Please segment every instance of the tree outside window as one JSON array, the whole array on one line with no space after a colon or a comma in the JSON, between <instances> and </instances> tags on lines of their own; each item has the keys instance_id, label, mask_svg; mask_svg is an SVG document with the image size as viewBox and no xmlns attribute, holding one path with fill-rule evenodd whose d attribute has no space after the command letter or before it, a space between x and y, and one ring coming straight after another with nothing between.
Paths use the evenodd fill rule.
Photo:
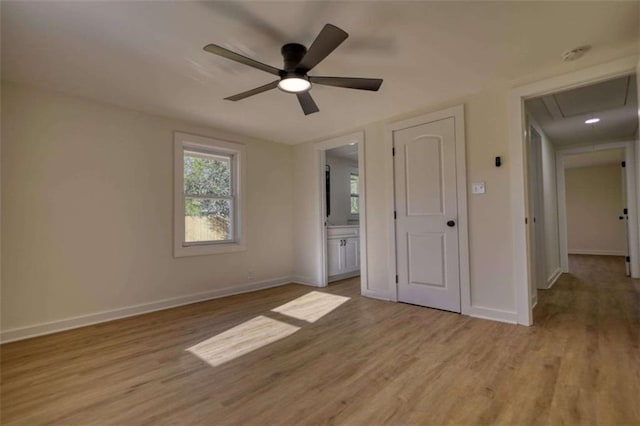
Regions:
<instances>
[{"instance_id":1,"label":"tree outside window","mask_svg":"<svg viewBox=\"0 0 640 426\"><path fill-rule=\"evenodd\" d=\"M233 225L233 193L232 170L233 156L194 151L184 149L184 178L185 232L185 243L204 242L210 241L215 242L230 241L234 239Z\"/></svg>"}]
</instances>

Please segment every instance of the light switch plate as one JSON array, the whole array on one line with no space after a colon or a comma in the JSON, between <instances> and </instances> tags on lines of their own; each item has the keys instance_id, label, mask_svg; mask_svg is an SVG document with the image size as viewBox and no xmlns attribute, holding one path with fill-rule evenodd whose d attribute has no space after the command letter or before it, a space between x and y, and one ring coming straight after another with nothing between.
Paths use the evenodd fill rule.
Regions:
<instances>
[{"instance_id":1,"label":"light switch plate","mask_svg":"<svg viewBox=\"0 0 640 426\"><path fill-rule=\"evenodd\" d=\"M484 194L485 192L485 182L474 182L476 183L472 183L472 194Z\"/></svg>"}]
</instances>

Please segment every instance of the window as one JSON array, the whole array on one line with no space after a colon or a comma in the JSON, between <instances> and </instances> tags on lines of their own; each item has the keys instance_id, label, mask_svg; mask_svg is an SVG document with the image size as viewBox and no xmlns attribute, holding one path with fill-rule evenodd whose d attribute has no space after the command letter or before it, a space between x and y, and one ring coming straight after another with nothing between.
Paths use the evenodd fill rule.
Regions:
<instances>
[{"instance_id":1,"label":"window","mask_svg":"<svg viewBox=\"0 0 640 426\"><path fill-rule=\"evenodd\" d=\"M175 133L175 223L174 252L175 256L202 255L229 252L243 249L242 226L241 190L244 147L241 145L198 136Z\"/></svg>"},{"instance_id":2,"label":"window","mask_svg":"<svg viewBox=\"0 0 640 426\"><path fill-rule=\"evenodd\" d=\"M352 173L350 175L350 213L355 215L359 214L359 178L358 174Z\"/></svg>"}]
</instances>

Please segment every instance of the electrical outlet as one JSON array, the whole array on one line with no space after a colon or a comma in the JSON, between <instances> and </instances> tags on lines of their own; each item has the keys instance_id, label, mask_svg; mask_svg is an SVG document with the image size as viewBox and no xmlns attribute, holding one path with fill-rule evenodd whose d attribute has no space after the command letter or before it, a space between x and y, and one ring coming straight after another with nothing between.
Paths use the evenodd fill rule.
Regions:
<instances>
[{"instance_id":1,"label":"electrical outlet","mask_svg":"<svg viewBox=\"0 0 640 426\"><path fill-rule=\"evenodd\" d=\"M474 182L476 183L472 183L472 194L484 194L485 192L485 182Z\"/></svg>"},{"instance_id":2,"label":"electrical outlet","mask_svg":"<svg viewBox=\"0 0 640 426\"><path fill-rule=\"evenodd\" d=\"M253 280L253 271L248 271L247 276L247 281L250 282Z\"/></svg>"}]
</instances>

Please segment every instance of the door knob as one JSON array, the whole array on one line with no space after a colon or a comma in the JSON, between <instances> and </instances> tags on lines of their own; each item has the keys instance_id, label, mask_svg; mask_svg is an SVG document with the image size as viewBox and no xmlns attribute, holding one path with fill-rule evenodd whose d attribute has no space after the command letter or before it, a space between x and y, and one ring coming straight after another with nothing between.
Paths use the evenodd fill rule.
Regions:
<instances>
[{"instance_id":1,"label":"door knob","mask_svg":"<svg viewBox=\"0 0 640 426\"><path fill-rule=\"evenodd\" d=\"M454 220L449 220L446 224L448 225L446 226L453 227L456 225L456 224Z\"/></svg>"}]
</instances>

